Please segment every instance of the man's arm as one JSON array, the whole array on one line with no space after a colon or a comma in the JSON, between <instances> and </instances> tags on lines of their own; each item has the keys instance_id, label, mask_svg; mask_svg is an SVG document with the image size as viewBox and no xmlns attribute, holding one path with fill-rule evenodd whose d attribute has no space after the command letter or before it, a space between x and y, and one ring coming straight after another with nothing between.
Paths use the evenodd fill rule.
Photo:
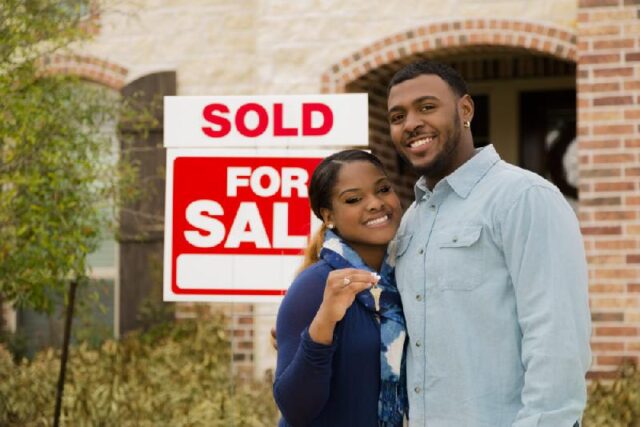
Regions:
<instances>
[{"instance_id":1,"label":"man's arm","mask_svg":"<svg viewBox=\"0 0 640 427\"><path fill-rule=\"evenodd\" d=\"M522 333L522 361L525 371L524 384L521 396L523 406L513 425L519 427L535 426L570 427L581 417L586 401L585 375L591 363L589 342L591 330L588 300L588 275L583 243L575 214L559 191L539 184L524 191L506 211L500 223L504 253L515 291L517 316Z\"/></svg>"}]
</instances>

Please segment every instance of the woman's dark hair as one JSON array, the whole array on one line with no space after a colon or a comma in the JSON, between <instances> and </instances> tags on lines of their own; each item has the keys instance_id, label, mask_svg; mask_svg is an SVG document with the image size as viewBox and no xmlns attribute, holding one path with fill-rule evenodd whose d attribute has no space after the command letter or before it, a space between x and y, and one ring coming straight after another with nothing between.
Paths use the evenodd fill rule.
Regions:
<instances>
[{"instance_id":1,"label":"woman's dark hair","mask_svg":"<svg viewBox=\"0 0 640 427\"><path fill-rule=\"evenodd\" d=\"M409 64L394 74L387 87L387 95L392 87L403 82L417 77L421 75L436 75L446 82L455 94L459 97L469 94L466 82L458 72L447 64L437 62L429 60L422 60Z\"/></svg>"},{"instance_id":2,"label":"woman's dark hair","mask_svg":"<svg viewBox=\"0 0 640 427\"><path fill-rule=\"evenodd\" d=\"M358 161L365 161L371 163L384 173L383 165L377 157L365 151L351 149L335 153L325 158L316 168L312 175L309 186L309 196L311 208L314 214L322 220L321 209L331 209L331 201L333 190L336 184L341 167L346 163Z\"/></svg>"}]
</instances>

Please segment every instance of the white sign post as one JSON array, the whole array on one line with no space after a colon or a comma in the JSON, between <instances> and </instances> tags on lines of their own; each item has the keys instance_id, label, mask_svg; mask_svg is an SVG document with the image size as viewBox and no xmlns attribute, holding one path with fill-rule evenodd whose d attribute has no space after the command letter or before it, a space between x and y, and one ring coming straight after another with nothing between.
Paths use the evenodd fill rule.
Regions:
<instances>
[{"instance_id":1,"label":"white sign post","mask_svg":"<svg viewBox=\"0 0 640 427\"><path fill-rule=\"evenodd\" d=\"M307 245L309 236L319 224L309 208L308 182L317 164L330 153L348 147L367 147L368 141L367 94L344 95L221 97L165 97L165 146L168 150L167 157L165 220L164 301L231 301L256 302L279 301L291 282L302 261L302 251Z\"/></svg>"}]
</instances>

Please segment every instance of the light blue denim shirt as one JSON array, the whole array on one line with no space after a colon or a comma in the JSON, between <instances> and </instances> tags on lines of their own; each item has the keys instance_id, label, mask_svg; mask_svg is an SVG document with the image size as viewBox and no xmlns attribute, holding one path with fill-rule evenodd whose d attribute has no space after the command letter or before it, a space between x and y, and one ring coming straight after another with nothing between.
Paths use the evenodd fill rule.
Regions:
<instances>
[{"instance_id":1,"label":"light blue denim shirt","mask_svg":"<svg viewBox=\"0 0 640 427\"><path fill-rule=\"evenodd\" d=\"M397 282L402 297L408 329L407 377L410 403L410 427L496 427L509 426L572 427L581 417L586 400L585 376L591 361L589 342L591 329L588 302L588 277L583 243L576 216L557 188L537 175L501 161L493 146L487 146L429 191L422 177L415 186L416 200L406 212L396 238L390 245L390 257L395 253Z\"/></svg>"}]
</instances>

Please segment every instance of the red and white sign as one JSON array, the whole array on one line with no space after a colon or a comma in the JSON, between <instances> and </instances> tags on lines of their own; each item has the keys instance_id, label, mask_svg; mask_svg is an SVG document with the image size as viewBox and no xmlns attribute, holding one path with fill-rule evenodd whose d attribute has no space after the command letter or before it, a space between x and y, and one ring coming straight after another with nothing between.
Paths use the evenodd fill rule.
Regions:
<instances>
[{"instance_id":1,"label":"red and white sign","mask_svg":"<svg viewBox=\"0 0 640 427\"><path fill-rule=\"evenodd\" d=\"M316 166L327 153L317 153L313 156L300 157L287 152L265 156L261 154L220 156L201 151L171 156L169 173L172 178L170 222L166 223L166 245L169 257L165 259L169 276L165 278L165 300L181 301L193 301L196 295L198 301L239 300L266 300L283 295L302 261L301 255L316 222L310 209L307 191L308 181Z\"/></svg>"},{"instance_id":2,"label":"red and white sign","mask_svg":"<svg viewBox=\"0 0 640 427\"><path fill-rule=\"evenodd\" d=\"M309 179L318 163L329 154L341 148L368 145L367 94L342 95L221 97L165 97L165 146L167 150L164 275L164 301L235 301L252 302L279 301L291 283L303 260L302 254L312 233L320 224L311 211L308 198Z\"/></svg>"},{"instance_id":3,"label":"red and white sign","mask_svg":"<svg viewBox=\"0 0 640 427\"><path fill-rule=\"evenodd\" d=\"M344 94L338 95L258 96L223 96L215 97L193 96L169 96L164 98L165 136L165 146L175 148L216 148L235 147L256 148L260 147L293 148L310 147L319 148L355 146L367 147L368 143L368 107L367 94Z\"/></svg>"}]
</instances>

